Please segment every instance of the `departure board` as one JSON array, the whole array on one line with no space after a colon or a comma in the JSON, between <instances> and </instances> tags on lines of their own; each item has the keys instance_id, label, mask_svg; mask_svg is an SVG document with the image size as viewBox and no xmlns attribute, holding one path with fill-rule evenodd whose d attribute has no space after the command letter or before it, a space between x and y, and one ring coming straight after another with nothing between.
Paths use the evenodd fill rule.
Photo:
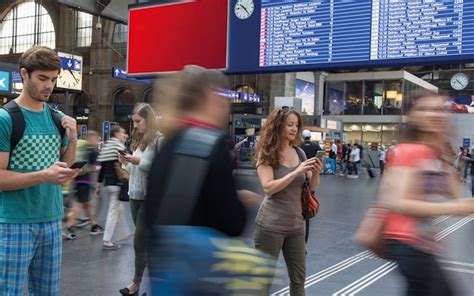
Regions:
<instances>
[{"instance_id":1,"label":"departure board","mask_svg":"<svg viewBox=\"0 0 474 296\"><path fill-rule=\"evenodd\" d=\"M240 9L239 4L250 1L231 0L230 11L228 66L228 72L268 72L325 69L351 67L425 64L474 60L474 0L289 0L254 0L254 10L250 17L243 19L236 17L234 12Z\"/></svg>"}]
</instances>

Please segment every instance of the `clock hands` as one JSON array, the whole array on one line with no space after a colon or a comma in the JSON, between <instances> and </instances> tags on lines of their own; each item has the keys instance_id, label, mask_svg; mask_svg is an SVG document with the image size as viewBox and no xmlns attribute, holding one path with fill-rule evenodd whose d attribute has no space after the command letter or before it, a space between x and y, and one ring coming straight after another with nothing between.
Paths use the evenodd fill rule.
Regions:
<instances>
[{"instance_id":1,"label":"clock hands","mask_svg":"<svg viewBox=\"0 0 474 296\"><path fill-rule=\"evenodd\" d=\"M77 84L79 81L78 79L77 79L72 71L72 70L69 69L68 71L70 72Z\"/></svg>"},{"instance_id":2,"label":"clock hands","mask_svg":"<svg viewBox=\"0 0 474 296\"><path fill-rule=\"evenodd\" d=\"M457 78L456 81L461 85L464 83L460 82Z\"/></svg>"},{"instance_id":3,"label":"clock hands","mask_svg":"<svg viewBox=\"0 0 474 296\"><path fill-rule=\"evenodd\" d=\"M249 11L245 8L246 7L241 4L239 4L239 8L240 7L245 10L246 13L250 15Z\"/></svg>"}]
</instances>

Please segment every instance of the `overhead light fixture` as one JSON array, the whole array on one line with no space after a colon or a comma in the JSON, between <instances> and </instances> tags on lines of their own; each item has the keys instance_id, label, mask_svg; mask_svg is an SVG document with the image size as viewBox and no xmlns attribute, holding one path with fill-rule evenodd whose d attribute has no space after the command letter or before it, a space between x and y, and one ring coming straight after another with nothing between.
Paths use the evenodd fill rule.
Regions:
<instances>
[{"instance_id":1,"label":"overhead light fixture","mask_svg":"<svg viewBox=\"0 0 474 296\"><path fill-rule=\"evenodd\" d=\"M397 101L402 101L403 98L401 93L399 93L398 95L397 93L396 100Z\"/></svg>"}]
</instances>

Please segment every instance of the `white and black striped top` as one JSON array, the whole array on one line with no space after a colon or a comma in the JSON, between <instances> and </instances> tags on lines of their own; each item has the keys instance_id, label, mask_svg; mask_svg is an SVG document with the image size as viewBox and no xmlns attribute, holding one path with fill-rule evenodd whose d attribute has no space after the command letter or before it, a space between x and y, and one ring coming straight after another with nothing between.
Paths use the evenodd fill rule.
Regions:
<instances>
[{"instance_id":1,"label":"white and black striped top","mask_svg":"<svg viewBox=\"0 0 474 296\"><path fill-rule=\"evenodd\" d=\"M106 142L104 146L101 150L98 157L97 161L100 162L113 161L117 161L118 159L118 151L123 149L124 151L125 147L119 140L115 138L111 138Z\"/></svg>"}]
</instances>

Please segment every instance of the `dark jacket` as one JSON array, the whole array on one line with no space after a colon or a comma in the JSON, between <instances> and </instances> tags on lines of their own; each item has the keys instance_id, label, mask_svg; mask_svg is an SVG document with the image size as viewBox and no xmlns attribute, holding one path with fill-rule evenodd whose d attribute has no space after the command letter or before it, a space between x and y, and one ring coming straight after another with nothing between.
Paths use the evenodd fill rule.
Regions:
<instances>
[{"instance_id":1,"label":"dark jacket","mask_svg":"<svg viewBox=\"0 0 474 296\"><path fill-rule=\"evenodd\" d=\"M196 205L189 220L187 225L196 226L202 226L212 228L231 236L237 236L242 233L246 222L246 212L237 195L235 183L233 178L231 161L225 138L221 137L216 143L210 158L210 163L204 179L201 191L198 196ZM166 188L169 183L169 173L173 167L172 159L176 149L177 145L180 141L183 133L179 132L164 143L159 152L152 163L148 177L148 187L146 201L146 210L148 224L151 226L156 222L156 216L160 209L160 203ZM181 209L177 208L172 210L178 211Z\"/></svg>"},{"instance_id":2,"label":"dark jacket","mask_svg":"<svg viewBox=\"0 0 474 296\"><path fill-rule=\"evenodd\" d=\"M307 159L309 159L315 157L318 151L322 150L321 149L318 143L312 142L309 140L305 140L305 142L300 145L300 148L305 152Z\"/></svg>"}]
</instances>

